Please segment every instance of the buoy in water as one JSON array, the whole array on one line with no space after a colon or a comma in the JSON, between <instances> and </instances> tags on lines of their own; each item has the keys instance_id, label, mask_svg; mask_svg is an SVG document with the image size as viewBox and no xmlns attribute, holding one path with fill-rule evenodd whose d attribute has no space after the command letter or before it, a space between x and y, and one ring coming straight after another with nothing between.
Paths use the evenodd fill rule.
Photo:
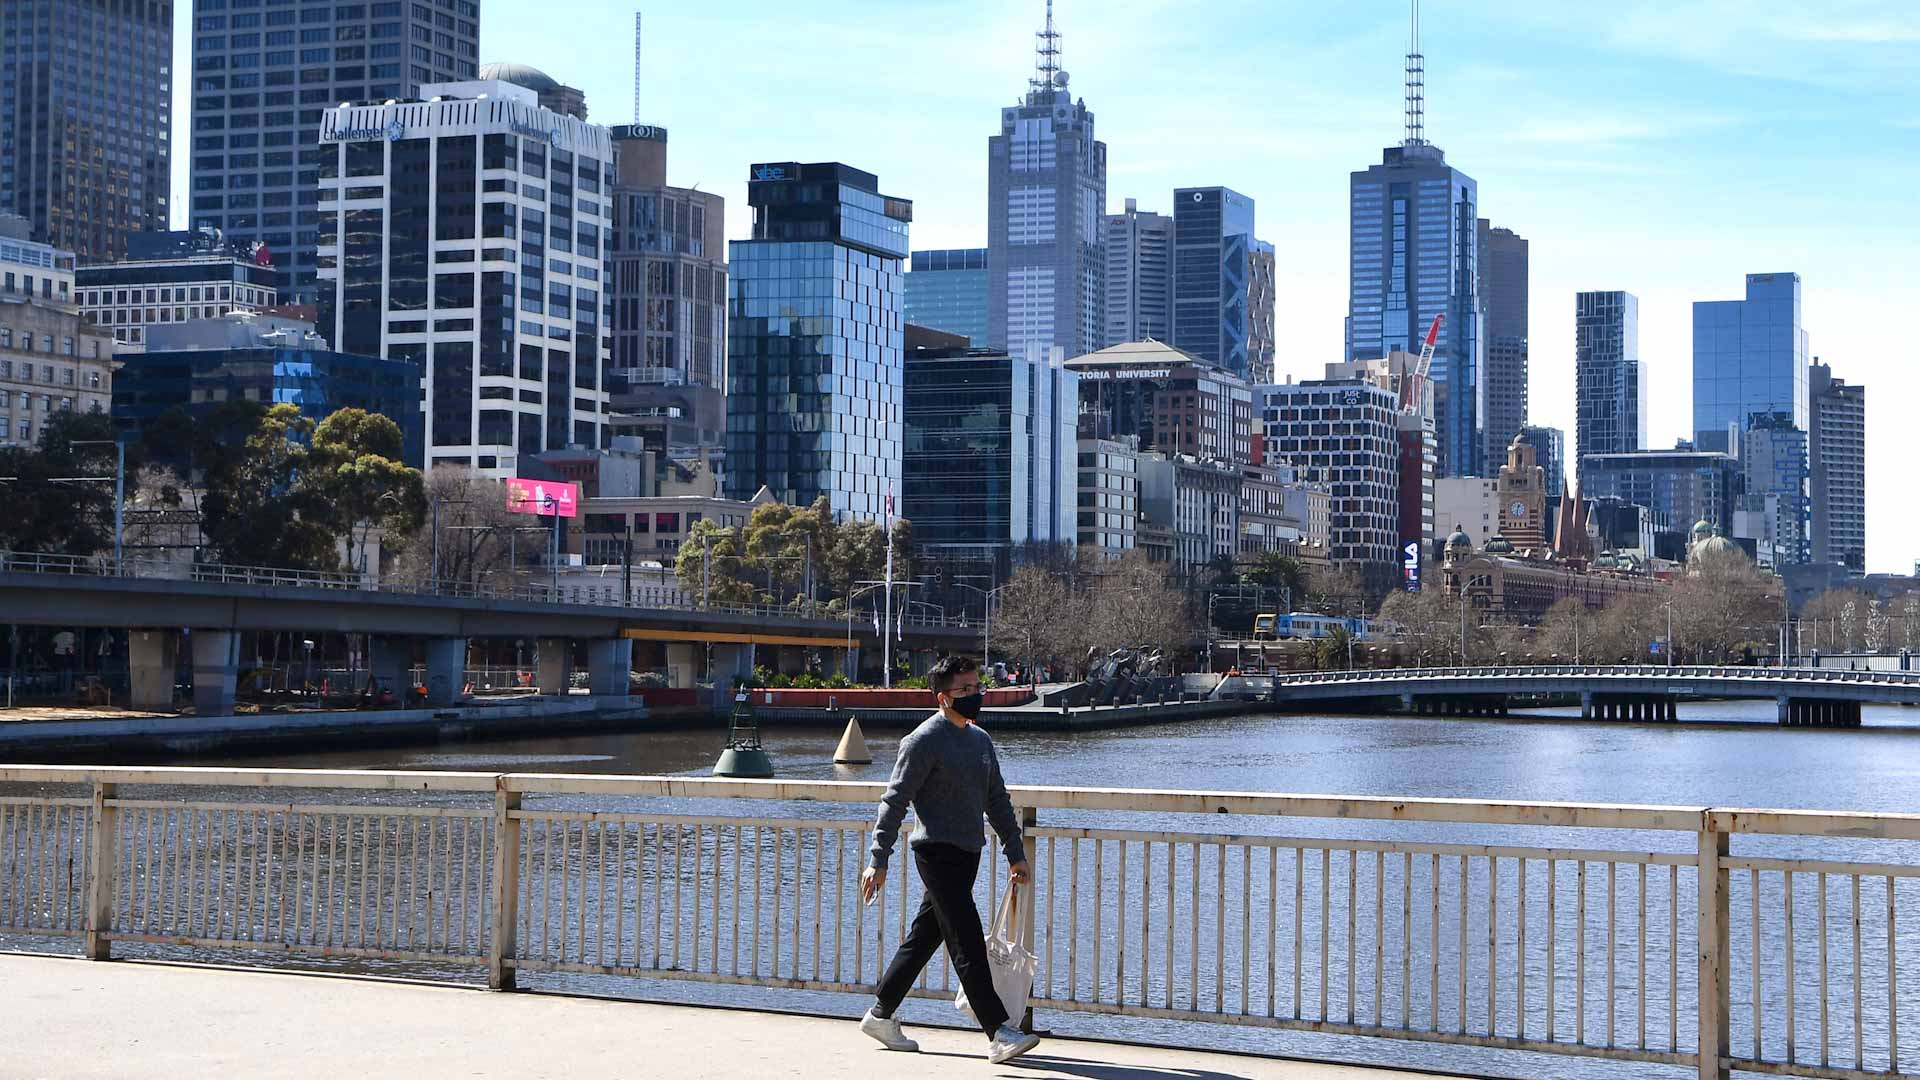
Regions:
<instances>
[{"instance_id":1,"label":"buoy in water","mask_svg":"<svg viewBox=\"0 0 1920 1080\"><path fill-rule=\"evenodd\" d=\"M850 718L834 754L834 763L839 764L870 764L873 758L865 742L863 734L856 717Z\"/></svg>"}]
</instances>

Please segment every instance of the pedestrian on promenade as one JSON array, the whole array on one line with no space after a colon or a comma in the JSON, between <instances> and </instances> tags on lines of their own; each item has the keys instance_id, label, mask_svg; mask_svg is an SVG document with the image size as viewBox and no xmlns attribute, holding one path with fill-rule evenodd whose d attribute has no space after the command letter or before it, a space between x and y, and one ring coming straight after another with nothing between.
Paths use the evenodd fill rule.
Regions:
<instances>
[{"instance_id":1,"label":"pedestrian on promenade","mask_svg":"<svg viewBox=\"0 0 1920 1080\"><path fill-rule=\"evenodd\" d=\"M1029 886L1031 877L1017 816L1005 787L991 737L974 723L984 702L976 660L952 655L939 662L928 676L939 710L902 740L889 784L881 800L867 868L860 883L863 902L872 902L885 886L889 858L909 805L917 818L909 843L925 894L913 923L876 987L876 1003L862 1019L861 1030L892 1050L914 1052L919 1045L904 1036L894 1012L943 942L977 1020L990 1041L989 1062L1001 1064L1036 1047L1039 1037L1013 1027L995 988L988 962L981 920L972 895L984 842L983 816L992 823L1009 866L1010 888Z\"/></svg>"}]
</instances>

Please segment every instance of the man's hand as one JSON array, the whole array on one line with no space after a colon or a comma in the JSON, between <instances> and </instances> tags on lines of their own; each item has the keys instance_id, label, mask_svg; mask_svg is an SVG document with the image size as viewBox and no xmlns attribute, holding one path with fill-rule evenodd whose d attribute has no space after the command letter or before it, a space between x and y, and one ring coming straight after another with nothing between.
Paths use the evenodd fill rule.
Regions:
<instances>
[{"instance_id":1,"label":"man's hand","mask_svg":"<svg viewBox=\"0 0 1920 1080\"><path fill-rule=\"evenodd\" d=\"M860 884L862 903L871 903L884 887L887 877L886 870L869 866L864 872Z\"/></svg>"},{"instance_id":2,"label":"man's hand","mask_svg":"<svg viewBox=\"0 0 1920 1080\"><path fill-rule=\"evenodd\" d=\"M1022 860L1009 866L1009 879L1012 884L1021 885L1031 883L1031 870L1028 861Z\"/></svg>"}]
</instances>

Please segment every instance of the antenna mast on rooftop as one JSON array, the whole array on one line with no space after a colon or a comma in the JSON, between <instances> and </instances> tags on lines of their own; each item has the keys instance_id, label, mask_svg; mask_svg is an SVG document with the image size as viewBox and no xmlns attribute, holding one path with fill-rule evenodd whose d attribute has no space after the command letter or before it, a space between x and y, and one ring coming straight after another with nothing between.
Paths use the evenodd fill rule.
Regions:
<instances>
[{"instance_id":1,"label":"antenna mast on rooftop","mask_svg":"<svg viewBox=\"0 0 1920 1080\"><path fill-rule=\"evenodd\" d=\"M1405 60L1405 134L1403 145L1407 147L1423 146L1427 144L1424 134L1424 59L1419 42L1419 0L1410 0L1411 12L1410 48Z\"/></svg>"},{"instance_id":2,"label":"antenna mast on rooftop","mask_svg":"<svg viewBox=\"0 0 1920 1080\"><path fill-rule=\"evenodd\" d=\"M1060 35L1055 28L1052 0L1047 0L1044 30L1036 32L1036 73L1029 83L1034 91L1043 93L1052 91L1058 84L1060 48Z\"/></svg>"},{"instance_id":3,"label":"antenna mast on rooftop","mask_svg":"<svg viewBox=\"0 0 1920 1080\"><path fill-rule=\"evenodd\" d=\"M634 37L633 91L633 123L638 124L643 123L641 111L642 61L642 14L637 10L635 14Z\"/></svg>"}]
</instances>

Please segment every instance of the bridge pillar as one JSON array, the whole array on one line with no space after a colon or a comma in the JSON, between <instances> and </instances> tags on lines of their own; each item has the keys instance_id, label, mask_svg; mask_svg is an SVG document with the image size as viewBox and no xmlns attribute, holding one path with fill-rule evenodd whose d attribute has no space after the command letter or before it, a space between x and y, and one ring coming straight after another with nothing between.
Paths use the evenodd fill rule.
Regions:
<instances>
[{"instance_id":1,"label":"bridge pillar","mask_svg":"<svg viewBox=\"0 0 1920 1080\"><path fill-rule=\"evenodd\" d=\"M625 637L613 639L596 639L588 642L588 672L589 692L595 696L624 697L629 696L632 665L633 640Z\"/></svg>"},{"instance_id":2,"label":"bridge pillar","mask_svg":"<svg viewBox=\"0 0 1920 1080\"><path fill-rule=\"evenodd\" d=\"M425 650L427 702L431 705L450 705L457 701L464 691L465 665L468 641L463 637L427 638Z\"/></svg>"},{"instance_id":3,"label":"bridge pillar","mask_svg":"<svg viewBox=\"0 0 1920 1080\"><path fill-rule=\"evenodd\" d=\"M542 695L566 695L570 686L569 673L570 643L564 639L539 639L536 645L535 684Z\"/></svg>"},{"instance_id":4,"label":"bridge pillar","mask_svg":"<svg viewBox=\"0 0 1920 1080\"><path fill-rule=\"evenodd\" d=\"M238 668L239 635L235 631L193 630L190 636L192 660L193 696L196 712L202 716L225 715L233 712Z\"/></svg>"},{"instance_id":5,"label":"bridge pillar","mask_svg":"<svg viewBox=\"0 0 1920 1080\"><path fill-rule=\"evenodd\" d=\"M1581 712L1582 719L1590 720L1594 718L1594 694L1588 690L1580 692Z\"/></svg>"},{"instance_id":6,"label":"bridge pillar","mask_svg":"<svg viewBox=\"0 0 1920 1080\"><path fill-rule=\"evenodd\" d=\"M751 678L756 661L755 645L751 643L715 642L711 645L711 674L714 708L723 712L731 708L736 678L746 680Z\"/></svg>"},{"instance_id":7,"label":"bridge pillar","mask_svg":"<svg viewBox=\"0 0 1920 1080\"><path fill-rule=\"evenodd\" d=\"M1667 721L1677 722L1677 699L1670 696L1664 699L1664 719Z\"/></svg>"},{"instance_id":8,"label":"bridge pillar","mask_svg":"<svg viewBox=\"0 0 1920 1080\"><path fill-rule=\"evenodd\" d=\"M669 686L675 690L694 687L701 646L694 642L668 642L665 648L665 659L668 670L667 675Z\"/></svg>"},{"instance_id":9,"label":"bridge pillar","mask_svg":"<svg viewBox=\"0 0 1920 1080\"><path fill-rule=\"evenodd\" d=\"M370 677L375 685L373 695L376 699L382 690L393 693L395 701L410 701L410 682L412 651L410 639L401 637L371 636L368 644Z\"/></svg>"},{"instance_id":10,"label":"bridge pillar","mask_svg":"<svg viewBox=\"0 0 1920 1080\"><path fill-rule=\"evenodd\" d=\"M166 710L173 708L178 643L176 633L170 630L134 630L129 633L130 706L135 709Z\"/></svg>"}]
</instances>

